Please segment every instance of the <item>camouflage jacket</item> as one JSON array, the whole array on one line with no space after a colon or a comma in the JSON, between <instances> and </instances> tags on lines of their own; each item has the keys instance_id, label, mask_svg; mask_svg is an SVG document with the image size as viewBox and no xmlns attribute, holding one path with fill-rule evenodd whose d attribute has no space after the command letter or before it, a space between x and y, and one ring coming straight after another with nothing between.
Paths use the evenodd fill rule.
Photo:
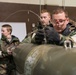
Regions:
<instances>
[{"instance_id":1,"label":"camouflage jacket","mask_svg":"<svg viewBox=\"0 0 76 75\"><path fill-rule=\"evenodd\" d=\"M59 42L64 44L64 41L69 40L73 43L74 46L76 42L75 37L76 39L76 29L75 25L74 25L70 23L69 22L65 30L61 33L60 34L61 41Z\"/></svg>"},{"instance_id":2,"label":"camouflage jacket","mask_svg":"<svg viewBox=\"0 0 76 75\"><path fill-rule=\"evenodd\" d=\"M7 49L12 50L18 45L19 45L20 41L19 40L16 36L12 35L12 40L10 42L4 37L1 38L0 43L0 52L1 50L5 57L6 56L8 55L7 50Z\"/></svg>"}]
</instances>

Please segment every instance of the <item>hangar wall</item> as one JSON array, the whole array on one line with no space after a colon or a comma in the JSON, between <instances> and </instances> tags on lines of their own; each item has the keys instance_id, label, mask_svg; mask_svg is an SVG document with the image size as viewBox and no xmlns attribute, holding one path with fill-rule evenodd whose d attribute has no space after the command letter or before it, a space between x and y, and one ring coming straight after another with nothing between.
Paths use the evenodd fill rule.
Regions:
<instances>
[{"instance_id":1,"label":"hangar wall","mask_svg":"<svg viewBox=\"0 0 76 75\"><path fill-rule=\"evenodd\" d=\"M24 1L20 0L10 0L4 1L6 0L0 0L0 22L26 22L27 32L31 32L33 30L32 25L35 24L37 25L37 23L39 19L39 17L38 17L40 13L40 9L46 9L51 12L53 12L51 11L58 7L62 7L66 9L68 11L69 15L70 18L76 21L76 10L75 12L76 9L76 5L75 7L76 0L72 0L72 2L68 0L66 0L66 2L64 2L64 0L63 1L62 3L62 0L46 0L48 1L44 0L29 0L31 1L27 0L22 0ZM72 6L73 5L75 6Z\"/></svg>"}]
</instances>

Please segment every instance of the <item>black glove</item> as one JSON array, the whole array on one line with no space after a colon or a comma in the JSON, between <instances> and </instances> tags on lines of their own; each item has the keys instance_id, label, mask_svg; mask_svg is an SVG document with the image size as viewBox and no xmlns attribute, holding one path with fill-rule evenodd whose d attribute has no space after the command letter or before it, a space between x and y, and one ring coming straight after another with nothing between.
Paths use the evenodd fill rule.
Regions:
<instances>
[{"instance_id":1,"label":"black glove","mask_svg":"<svg viewBox=\"0 0 76 75\"><path fill-rule=\"evenodd\" d=\"M43 27L41 23L42 22L38 22L37 27L39 29L43 29Z\"/></svg>"},{"instance_id":2,"label":"black glove","mask_svg":"<svg viewBox=\"0 0 76 75\"><path fill-rule=\"evenodd\" d=\"M42 44L42 43L44 40L44 32L41 28L40 30L38 30L35 36L35 40L36 44Z\"/></svg>"},{"instance_id":3,"label":"black glove","mask_svg":"<svg viewBox=\"0 0 76 75\"><path fill-rule=\"evenodd\" d=\"M46 27L45 30L46 37L47 41L47 43L54 44L59 44L60 40L60 36L59 35L57 31L56 33L56 30L52 27Z\"/></svg>"}]
</instances>

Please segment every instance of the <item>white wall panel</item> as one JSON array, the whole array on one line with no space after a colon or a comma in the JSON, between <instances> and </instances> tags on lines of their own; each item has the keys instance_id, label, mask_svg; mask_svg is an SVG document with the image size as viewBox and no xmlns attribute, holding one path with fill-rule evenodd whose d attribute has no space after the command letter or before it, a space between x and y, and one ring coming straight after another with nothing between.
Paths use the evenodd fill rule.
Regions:
<instances>
[{"instance_id":1,"label":"white wall panel","mask_svg":"<svg viewBox=\"0 0 76 75\"><path fill-rule=\"evenodd\" d=\"M76 7L76 0L0 0L0 2L6 2L17 3L30 4L40 4L44 5L45 4L50 5L54 5L63 6L63 5L67 6L71 6Z\"/></svg>"},{"instance_id":2,"label":"white wall panel","mask_svg":"<svg viewBox=\"0 0 76 75\"><path fill-rule=\"evenodd\" d=\"M31 4L42 4L43 5L44 4L44 0L0 0L0 2L9 2L14 3L18 3Z\"/></svg>"},{"instance_id":3,"label":"white wall panel","mask_svg":"<svg viewBox=\"0 0 76 75\"><path fill-rule=\"evenodd\" d=\"M65 0L65 6L69 6L76 7L76 0Z\"/></svg>"},{"instance_id":4,"label":"white wall panel","mask_svg":"<svg viewBox=\"0 0 76 75\"><path fill-rule=\"evenodd\" d=\"M62 0L47 0L46 3L48 5L55 5L62 6Z\"/></svg>"}]
</instances>

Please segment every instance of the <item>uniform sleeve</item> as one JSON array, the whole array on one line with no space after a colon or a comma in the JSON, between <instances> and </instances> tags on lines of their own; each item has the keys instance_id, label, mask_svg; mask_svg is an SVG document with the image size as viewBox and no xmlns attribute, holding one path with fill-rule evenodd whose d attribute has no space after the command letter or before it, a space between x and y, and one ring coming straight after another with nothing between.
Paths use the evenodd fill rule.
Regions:
<instances>
[{"instance_id":1,"label":"uniform sleeve","mask_svg":"<svg viewBox=\"0 0 76 75\"><path fill-rule=\"evenodd\" d=\"M71 35L70 36L73 42L73 47L76 47L76 31L71 32Z\"/></svg>"},{"instance_id":2,"label":"uniform sleeve","mask_svg":"<svg viewBox=\"0 0 76 75\"><path fill-rule=\"evenodd\" d=\"M76 31L72 31L68 36L64 36L60 34L61 42L60 40L60 45L64 45L64 42L68 40L69 41L71 42L72 47L76 47Z\"/></svg>"}]
</instances>

